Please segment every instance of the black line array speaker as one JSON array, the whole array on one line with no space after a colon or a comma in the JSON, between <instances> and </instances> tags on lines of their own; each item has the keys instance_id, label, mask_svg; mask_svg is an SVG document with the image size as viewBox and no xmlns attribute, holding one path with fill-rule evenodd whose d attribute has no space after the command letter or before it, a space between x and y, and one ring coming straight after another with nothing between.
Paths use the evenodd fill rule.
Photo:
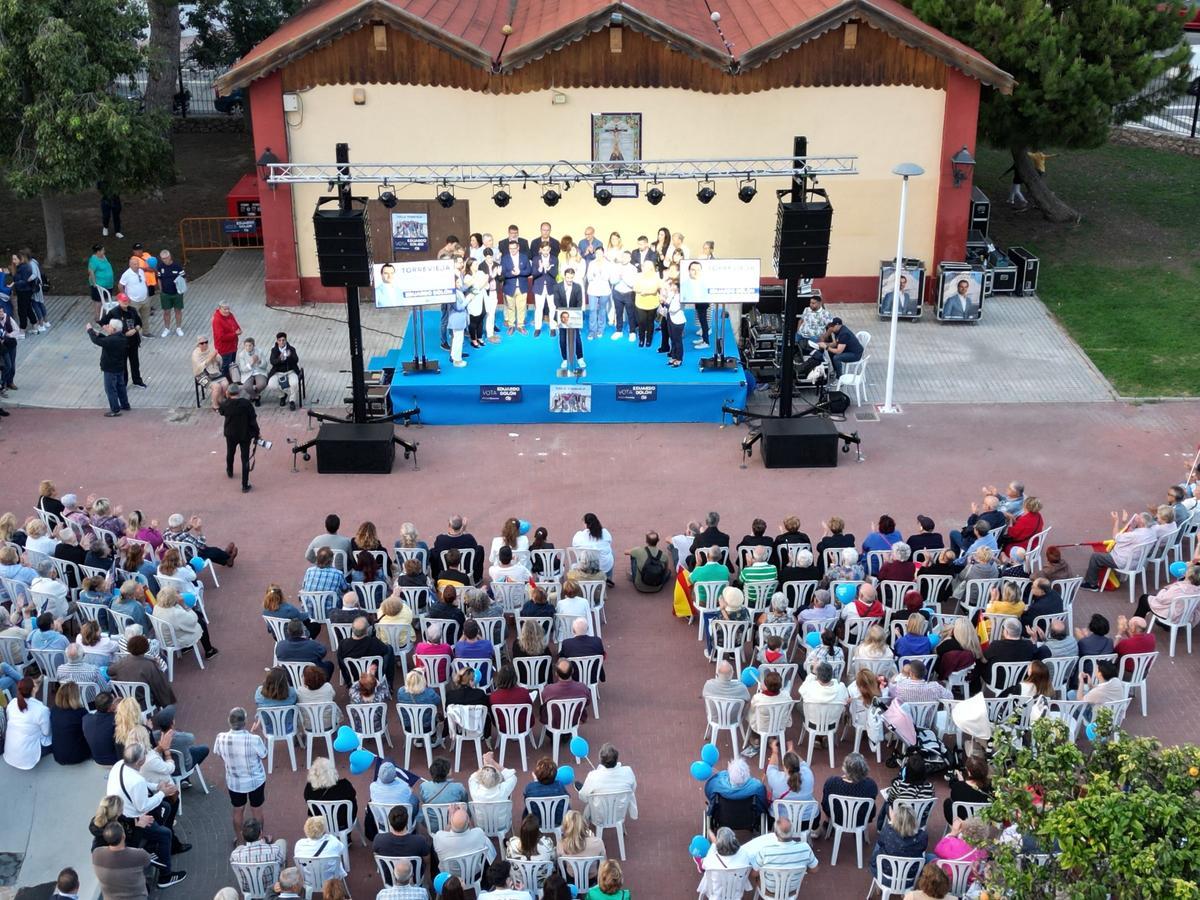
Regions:
<instances>
[{"instance_id":1,"label":"black line array speaker","mask_svg":"<svg viewBox=\"0 0 1200 900\"><path fill-rule=\"evenodd\" d=\"M764 466L769 468L836 467L838 463L838 432L833 423L823 417L807 416L798 418L780 419L764 419L761 426L763 448L762 455Z\"/></svg>"},{"instance_id":2,"label":"black line array speaker","mask_svg":"<svg viewBox=\"0 0 1200 900\"><path fill-rule=\"evenodd\" d=\"M391 472L395 456L394 429L392 423L355 424L325 423L320 426L316 440L317 468L319 474L348 473L363 473L386 474Z\"/></svg>"},{"instance_id":3,"label":"black line array speaker","mask_svg":"<svg viewBox=\"0 0 1200 900\"><path fill-rule=\"evenodd\" d=\"M370 286L371 265L370 242L365 208L358 208L347 211L334 208L323 209L317 208L313 220L320 277L322 285L337 287Z\"/></svg>"},{"instance_id":4,"label":"black line array speaker","mask_svg":"<svg viewBox=\"0 0 1200 900\"><path fill-rule=\"evenodd\" d=\"M777 276L781 278L803 278L807 279L825 277L826 271L831 230L832 208L827 200L802 202L780 202L778 207L774 259Z\"/></svg>"}]
</instances>

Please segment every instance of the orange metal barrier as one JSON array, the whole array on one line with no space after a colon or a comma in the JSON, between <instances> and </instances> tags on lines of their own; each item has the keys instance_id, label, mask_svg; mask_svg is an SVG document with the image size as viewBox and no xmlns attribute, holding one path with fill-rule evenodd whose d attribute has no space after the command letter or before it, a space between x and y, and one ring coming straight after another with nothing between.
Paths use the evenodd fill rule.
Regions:
<instances>
[{"instance_id":1,"label":"orange metal barrier","mask_svg":"<svg viewBox=\"0 0 1200 900\"><path fill-rule=\"evenodd\" d=\"M208 251L222 251L234 249L259 249L263 248L261 217L223 217L193 217L181 219L179 225L179 244L183 264L187 264L189 253Z\"/></svg>"}]
</instances>

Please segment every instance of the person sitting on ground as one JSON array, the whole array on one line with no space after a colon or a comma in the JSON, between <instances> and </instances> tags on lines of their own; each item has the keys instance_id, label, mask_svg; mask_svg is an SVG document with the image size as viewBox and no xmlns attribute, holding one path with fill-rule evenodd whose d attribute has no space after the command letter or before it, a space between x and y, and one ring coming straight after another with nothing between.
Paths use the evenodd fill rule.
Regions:
<instances>
[{"instance_id":1,"label":"person sitting on ground","mask_svg":"<svg viewBox=\"0 0 1200 900\"><path fill-rule=\"evenodd\" d=\"M302 622L307 630L309 637L315 640L320 633L321 624L310 619L306 612L286 600L283 590L278 584L271 583L264 594L262 615L264 619L281 619L290 620L294 619ZM273 633L268 626L268 634Z\"/></svg>"},{"instance_id":2,"label":"person sitting on ground","mask_svg":"<svg viewBox=\"0 0 1200 900\"><path fill-rule=\"evenodd\" d=\"M554 862L556 858L556 845L550 833L543 834L540 820L537 815L527 814L521 822L515 834L507 841L505 849L506 858L526 862Z\"/></svg>"},{"instance_id":3,"label":"person sitting on ground","mask_svg":"<svg viewBox=\"0 0 1200 900\"><path fill-rule=\"evenodd\" d=\"M911 557L912 553L909 545L902 541L897 541L891 547L891 557L880 566L876 575L879 581L915 582L916 569Z\"/></svg>"},{"instance_id":4,"label":"person sitting on ground","mask_svg":"<svg viewBox=\"0 0 1200 900\"><path fill-rule=\"evenodd\" d=\"M347 873L342 861L346 846L338 836L330 833L324 816L314 815L307 818L303 826L304 837L296 841L293 852L293 857L298 860L321 860L321 863L307 870L321 885L328 879L344 879Z\"/></svg>"},{"instance_id":5,"label":"person sitting on ground","mask_svg":"<svg viewBox=\"0 0 1200 900\"><path fill-rule=\"evenodd\" d=\"M78 684L70 681L64 681L59 684L50 713L51 749L55 762L61 765L74 765L92 758L82 725L87 712Z\"/></svg>"},{"instance_id":6,"label":"person sitting on ground","mask_svg":"<svg viewBox=\"0 0 1200 900\"><path fill-rule=\"evenodd\" d=\"M1107 569L1111 573L1117 570L1128 570L1147 548L1152 548L1157 540L1157 535L1147 524L1147 518L1138 513L1128 518L1126 525L1122 526L1121 521L1127 517L1123 511L1120 516L1115 511L1111 513L1113 525L1113 548L1106 552L1093 552L1090 557L1082 586L1084 590L1099 591L1098 581L1100 570Z\"/></svg>"},{"instance_id":7,"label":"person sitting on ground","mask_svg":"<svg viewBox=\"0 0 1200 900\"><path fill-rule=\"evenodd\" d=\"M800 686L800 696L805 704L840 704L845 705L849 699L846 687L843 683L834 680L832 667L826 661L817 665L811 677L805 679Z\"/></svg>"},{"instance_id":8,"label":"person sitting on ground","mask_svg":"<svg viewBox=\"0 0 1200 900\"><path fill-rule=\"evenodd\" d=\"M330 514L325 517L324 523L325 531L312 539L306 551L305 556L309 563L315 563L317 551L322 548L328 548L332 550L339 550L344 554L344 558L348 560L352 547L350 539L337 533L341 524L340 517L335 514Z\"/></svg>"},{"instance_id":9,"label":"person sitting on ground","mask_svg":"<svg viewBox=\"0 0 1200 900\"><path fill-rule=\"evenodd\" d=\"M495 562L490 566L488 573L490 581L504 583L524 583L529 581L532 575L528 567L522 562L514 557L514 552L511 547L505 545L498 548L495 558Z\"/></svg>"},{"instance_id":10,"label":"person sitting on ground","mask_svg":"<svg viewBox=\"0 0 1200 900\"><path fill-rule=\"evenodd\" d=\"M629 550L625 554L630 557L630 577L636 590L642 593L657 593L665 586L673 581L672 574L672 561L667 552L659 548L660 537L657 531L651 530L645 534L643 545Z\"/></svg>"},{"instance_id":11,"label":"person sitting on ground","mask_svg":"<svg viewBox=\"0 0 1200 900\"><path fill-rule=\"evenodd\" d=\"M115 740L114 694L107 692L100 692L92 702L93 711L82 718L81 725L91 758L98 764L110 766L116 763L120 756Z\"/></svg>"},{"instance_id":12,"label":"person sitting on ground","mask_svg":"<svg viewBox=\"0 0 1200 900\"><path fill-rule=\"evenodd\" d=\"M317 548L314 564L307 569L303 578L301 590L305 592L329 592L335 597L341 596L351 589L342 571L333 566L333 552L327 547ZM331 597L326 599L326 613L332 609L334 601Z\"/></svg>"},{"instance_id":13,"label":"person sitting on ground","mask_svg":"<svg viewBox=\"0 0 1200 900\"><path fill-rule=\"evenodd\" d=\"M338 832L351 830L356 827L359 809L356 792L352 783L346 777L339 777L334 761L327 757L317 757L309 768L303 795L305 801L340 801L345 800L351 802L351 810L348 820L342 819L337 822Z\"/></svg>"},{"instance_id":14,"label":"person sitting on ground","mask_svg":"<svg viewBox=\"0 0 1200 900\"><path fill-rule=\"evenodd\" d=\"M292 619L287 622L284 639L276 642L274 650L275 659L280 662L300 662L320 667L326 672L327 676L332 677L335 665L325 659L328 649L324 644L307 636L305 624L297 619Z\"/></svg>"},{"instance_id":15,"label":"person sitting on ground","mask_svg":"<svg viewBox=\"0 0 1200 900\"><path fill-rule=\"evenodd\" d=\"M176 513L169 517L167 530L163 534L164 541L175 541L190 544L195 548L196 555L203 559L218 565L233 567L239 551L236 545L231 542L222 548L209 545L203 533L203 521L199 515L192 515L185 523L184 515Z\"/></svg>"}]
</instances>

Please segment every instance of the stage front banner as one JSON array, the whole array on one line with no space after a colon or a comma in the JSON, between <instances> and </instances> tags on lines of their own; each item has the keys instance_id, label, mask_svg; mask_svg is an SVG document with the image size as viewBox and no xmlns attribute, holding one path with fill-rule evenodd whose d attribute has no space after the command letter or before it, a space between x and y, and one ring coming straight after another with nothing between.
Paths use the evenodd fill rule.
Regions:
<instances>
[{"instance_id":1,"label":"stage front banner","mask_svg":"<svg viewBox=\"0 0 1200 900\"><path fill-rule=\"evenodd\" d=\"M453 259L411 262L392 262L373 265L376 308L417 307L453 303L455 299L455 271Z\"/></svg>"},{"instance_id":2,"label":"stage front banner","mask_svg":"<svg viewBox=\"0 0 1200 900\"><path fill-rule=\"evenodd\" d=\"M761 259L685 259L681 265L680 282L681 302L685 304L741 304L756 305L759 299Z\"/></svg>"}]
</instances>

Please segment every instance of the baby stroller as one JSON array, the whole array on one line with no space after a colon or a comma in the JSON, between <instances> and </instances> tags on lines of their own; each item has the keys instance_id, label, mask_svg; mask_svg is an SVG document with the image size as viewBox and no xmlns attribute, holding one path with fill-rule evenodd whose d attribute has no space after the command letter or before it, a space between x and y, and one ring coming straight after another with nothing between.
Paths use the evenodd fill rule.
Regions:
<instances>
[{"instance_id":1,"label":"baby stroller","mask_svg":"<svg viewBox=\"0 0 1200 900\"><path fill-rule=\"evenodd\" d=\"M932 778L958 767L958 749L948 752L933 729L916 726L909 714L898 700L893 700L882 716L884 732L892 737L893 751L885 763L889 768L899 768L912 753L919 753L925 764L927 777Z\"/></svg>"}]
</instances>

